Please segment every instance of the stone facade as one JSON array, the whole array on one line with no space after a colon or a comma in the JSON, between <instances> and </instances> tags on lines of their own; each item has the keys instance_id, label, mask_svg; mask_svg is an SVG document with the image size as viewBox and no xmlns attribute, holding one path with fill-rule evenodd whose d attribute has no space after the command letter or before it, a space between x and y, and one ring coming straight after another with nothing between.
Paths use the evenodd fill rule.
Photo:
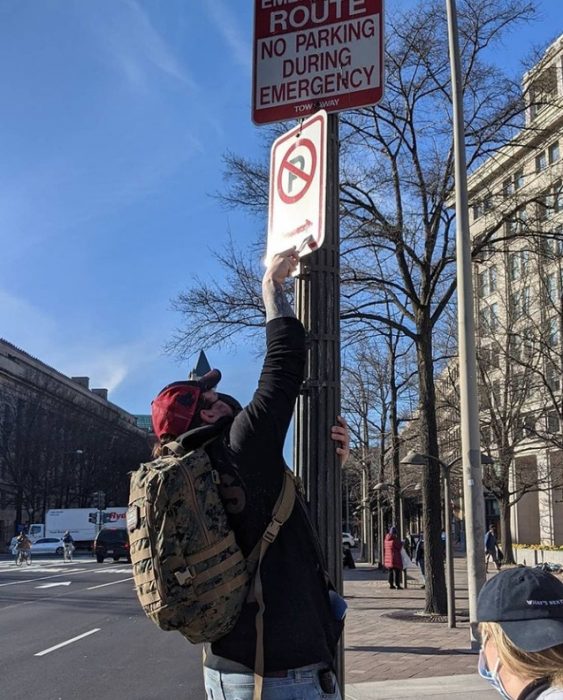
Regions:
<instances>
[{"instance_id":1,"label":"stone facade","mask_svg":"<svg viewBox=\"0 0 563 700\"><path fill-rule=\"evenodd\" d=\"M146 431L139 428L135 417L107 400L107 389L90 389L88 377L69 378L6 341L0 339L0 546L9 540L17 523L42 522L46 509L65 507L89 507L94 504L95 494L101 491L107 505L126 505L128 486L127 473L150 455L150 441Z\"/></svg>"}]
</instances>

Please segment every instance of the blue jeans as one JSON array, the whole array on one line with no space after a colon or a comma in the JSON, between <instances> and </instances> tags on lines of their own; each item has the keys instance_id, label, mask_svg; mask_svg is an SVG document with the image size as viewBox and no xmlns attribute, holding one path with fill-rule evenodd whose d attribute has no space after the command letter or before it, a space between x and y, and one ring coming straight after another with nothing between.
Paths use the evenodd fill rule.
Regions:
<instances>
[{"instance_id":1,"label":"blue jeans","mask_svg":"<svg viewBox=\"0 0 563 700\"><path fill-rule=\"evenodd\" d=\"M326 664L320 663L287 671L287 677L264 677L262 700L341 700L341 695L333 673L331 674L334 682L335 692L331 693L324 692L320 684L319 675L319 670L326 668ZM221 672L214 669L204 667L204 680L208 700L252 700L254 688L254 675L250 673Z\"/></svg>"}]
</instances>

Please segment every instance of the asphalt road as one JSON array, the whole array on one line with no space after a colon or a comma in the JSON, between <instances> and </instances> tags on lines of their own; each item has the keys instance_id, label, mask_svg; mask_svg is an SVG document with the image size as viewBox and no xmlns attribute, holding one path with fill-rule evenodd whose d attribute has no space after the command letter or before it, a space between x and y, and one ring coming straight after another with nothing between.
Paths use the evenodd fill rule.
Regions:
<instances>
[{"instance_id":1,"label":"asphalt road","mask_svg":"<svg viewBox=\"0 0 563 700\"><path fill-rule=\"evenodd\" d=\"M144 615L134 591L130 564L121 561L98 564L87 554L67 564L57 557L38 558L29 566L15 567L12 558L0 557L0 700L204 700L200 646L191 644L177 633L162 631Z\"/></svg>"}]
</instances>

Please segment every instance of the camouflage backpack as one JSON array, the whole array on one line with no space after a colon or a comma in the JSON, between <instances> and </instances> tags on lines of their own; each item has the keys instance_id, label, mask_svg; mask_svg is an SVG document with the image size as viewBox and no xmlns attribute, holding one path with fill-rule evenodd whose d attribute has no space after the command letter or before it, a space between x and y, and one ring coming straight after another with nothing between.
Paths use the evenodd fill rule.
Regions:
<instances>
[{"instance_id":1,"label":"camouflage backpack","mask_svg":"<svg viewBox=\"0 0 563 700\"><path fill-rule=\"evenodd\" d=\"M167 444L168 454L143 465L131 475L129 506L127 518L133 574L138 597L146 614L163 630L178 630L193 643L216 641L233 629L251 588L260 609L257 619L257 674L263 665L263 639L262 618L264 609L260 579L260 564L267 548L291 513L296 495L292 474L287 470L281 492L273 512L272 521L248 558L244 557L229 526L218 488L219 476L203 448L186 453L181 443L182 436L175 442Z\"/></svg>"}]
</instances>

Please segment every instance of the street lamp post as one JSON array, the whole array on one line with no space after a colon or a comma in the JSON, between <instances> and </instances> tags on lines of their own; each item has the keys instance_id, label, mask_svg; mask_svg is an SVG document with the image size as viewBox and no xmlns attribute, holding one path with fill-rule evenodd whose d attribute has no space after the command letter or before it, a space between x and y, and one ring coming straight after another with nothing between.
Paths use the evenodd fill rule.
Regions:
<instances>
[{"instance_id":1,"label":"street lamp post","mask_svg":"<svg viewBox=\"0 0 563 700\"><path fill-rule=\"evenodd\" d=\"M485 521L482 476L482 468L479 458L479 412L477 390L477 380L470 235L469 222L463 105L463 91L456 4L455 0L446 0L449 50L452 87L452 93L456 218L456 261L457 279L459 378L461 445L463 458L464 488L464 504L466 513L468 585L471 648L477 649L479 645L475 632L478 593L485 581L485 566L482 554L482 545Z\"/></svg>"}]
</instances>

